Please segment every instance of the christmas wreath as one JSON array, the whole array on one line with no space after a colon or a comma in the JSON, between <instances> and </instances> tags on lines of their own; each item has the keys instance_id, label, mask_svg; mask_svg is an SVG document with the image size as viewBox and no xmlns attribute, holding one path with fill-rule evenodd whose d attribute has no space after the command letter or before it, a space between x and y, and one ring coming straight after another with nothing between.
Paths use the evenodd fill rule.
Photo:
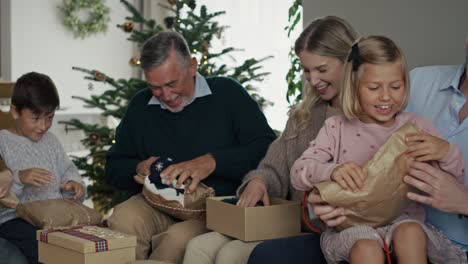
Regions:
<instances>
[{"instance_id":1,"label":"christmas wreath","mask_svg":"<svg viewBox=\"0 0 468 264\"><path fill-rule=\"evenodd\" d=\"M64 0L62 4L59 8L63 14L63 22L66 28L74 33L75 37L85 38L87 36L101 32L105 32L107 29L107 25L110 19L109 15L110 9L104 4L102 0ZM79 18L78 14L80 10L84 10L89 12L89 18L84 21Z\"/></svg>"}]
</instances>

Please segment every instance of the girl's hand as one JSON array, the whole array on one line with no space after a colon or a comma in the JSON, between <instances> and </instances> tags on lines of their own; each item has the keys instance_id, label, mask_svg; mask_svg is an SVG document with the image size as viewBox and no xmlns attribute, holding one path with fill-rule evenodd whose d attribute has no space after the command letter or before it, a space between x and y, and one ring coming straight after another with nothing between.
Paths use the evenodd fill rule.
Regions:
<instances>
[{"instance_id":1,"label":"girl's hand","mask_svg":"<svg viewBox=\"0 0 468 264\"><path fill-rule=\"evenodd\" d=\"M367 175L361 167L357 164L353 162L347 162L336 167L333 171L331 175L331 180L336 182L344 189L350 189L354 192L361 190L364 185L364 182L367 177Z\"/></svg>"},{"instance_id":2,"label":"girl's hand","mask_svg":"<svg viewBox=\"0 0 468 264\"><path fill-rule=\"evenodd\" d=\"M406 142L408 147L407 154L411 157L415 158L415 160L420 162L429 161L435 160L436 161L443 159L447 154L450 146L448 142L438 137L429 134L424 132L418 133L410 133L406 134Z\"/></svg>"},{"instance_id":3,"label":"girl's hand","mask_svg":"<svg viewBox=\"0 0 468 264\"><path fill-rule=\"evenodd\" d=\"M256 178L254 178L249 182L245 188L244 192L242 193L238 202L237 205L241 207L252 207L256 205L260 200L263 202L264 206L266 206L270 205L270 203L266 185L263 180Z\"/></svg>"},{"instance_id":4,"label":"girl's hand","mask_svg":"<svg viewBox=\"0 0 468 264\"><path fill-rule=\"evenodd\" d=\"M67 192L74 193L73 199L78 200L84 195L85 191L84 186L79 183L71 180L64 183L60 184L60 189L63 191Z\"/></svg>"},{"instance_id":5,"label":"girl's hand","mask_svg":"<svg viewBox=\"0 0 468 264\"><path fill-rule=\"evenodd\" d=\"M324 203L320 196L311 192L308 197L308 201L313 207L314 213L329 227L334 227L339 225L343 223L346 219L345 213L345 209L340 207L335 207L328 204Z\"/></svg>"},{"instance_id":6,"label":"girl's hand","mask_svg":"<svg viewBox=\"0 0 468 264\"><path fill-rule=\"evenodd\" d=\"M32 168L24 170L18 172L19 180L20 178L21 183L25 184L29 184L37 187L41 187L47 184L48 184L52 183L53 179L52 173L49 171L44 169L38 168Z\"/></svg>"}]
</instances>

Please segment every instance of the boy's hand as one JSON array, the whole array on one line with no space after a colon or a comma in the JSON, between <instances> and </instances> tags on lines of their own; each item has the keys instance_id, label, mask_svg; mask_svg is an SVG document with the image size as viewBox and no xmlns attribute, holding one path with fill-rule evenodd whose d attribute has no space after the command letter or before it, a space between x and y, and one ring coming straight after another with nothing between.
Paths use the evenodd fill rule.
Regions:
<instances>
[{"instance_id":1,"label":"boy's hand","mask_svg":"<svg viewBox=\"0 0 468 264\"><path fill-rule=\"evenodd\" d=\"M2 198L6 196L8 194L13 183L13 178L10 172L11 171L6 170L0 172L0 198Z\"/></svg>"},{"instance_id":2,"label":"boy's hand","mask_svg":"<svg viewBox=\"0 0 468 264\"><path fill-rule=\"evenodd\" d=\"M49 184L53 181L53 177L51 172L47 170L40 168L31 168L29 169L23 170L18 172L19 180L20 178L21 183L25 184L29 184L37 187L41 187L47 184Z\"/></svg>"},{"instance_id":3,"label":"boy's hand","mask_svg":"<svg viewBox=\"0 0 468 264\"><path fill-rule=\"evenodd\" d=\"M365 180L367 177L367 175L361 167L357 164L353 162L347 162L336 167L333 171L331 175L331 180L336 182L344 189L350 189L354 192L361 190L364 185Z\"/></svg>"},{"instance_id":4,"label":"boy's hand","mask_svg":"<svg viewBox=\"0 0 468 264\"><path fill-rule=\"evenodd\" d=\"M406 152L409 156L415 158L415 160L420 162L429 161L435 160L436 161L443 159L447 154L449 150L449 143L443 139L429 134L424 132L418 133L410 133L406 134L406 141L408 148Z\"/></svg>"},{"instance_id":5,"label":"boy's hand","mask_svg":"<svg viewBox=\"0 0 468 264\"><path fill-rule=\"evenodd\" d=\"M60 189L63 191L74 193L73 199L78 200L84 195L85 189L84 191L84 186L77 182L73 181L70 180L65 183L60 184Z\"/></svg>"}]
</instances>

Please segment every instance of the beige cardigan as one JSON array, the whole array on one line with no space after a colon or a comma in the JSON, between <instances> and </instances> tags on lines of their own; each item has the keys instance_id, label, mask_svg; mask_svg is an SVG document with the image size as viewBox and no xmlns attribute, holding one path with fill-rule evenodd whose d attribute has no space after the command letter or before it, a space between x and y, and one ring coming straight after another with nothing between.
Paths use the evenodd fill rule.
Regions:
<instances>
[{"instance_id":1,"label":"beige cardigan","mask_svg":"<svg viewBox=\"0 0 468 264\"><path fill-rule=\"evenodd\" d=\"M298 132L293 129L292 119L288 120L286 127L281 136L270 145L266 154L256 169L251 171L245 176L241 185L237 191L238 197L242 193L249 181L255 178L259 178L265 182L270 197L276 197L298 201L302 199L302 192L297 191L290 185L290 170L293 164L302 154L308 147L310 142L315 138L324 123L326 118L327 102L321 102L314 106L312 111L313 115L312 119L310 120L311 124L308 128Z\"/></svg>"}]
</instances>

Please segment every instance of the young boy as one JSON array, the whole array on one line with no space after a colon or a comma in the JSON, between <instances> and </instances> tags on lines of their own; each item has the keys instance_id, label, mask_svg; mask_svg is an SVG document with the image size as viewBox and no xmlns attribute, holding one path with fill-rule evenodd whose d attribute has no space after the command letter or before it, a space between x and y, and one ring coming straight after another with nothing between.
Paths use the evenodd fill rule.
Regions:
<instances>
[{"instance_id":1,"label":"young boy","mask_svg":"<svg viewBox=\"0 0 468 264\"><path fill-rule=\"evenodd\" d=\"M58 199L68 197L66 193L72 193L74 199L80 199L85 193L85 187L77 169L70 160L56 137L48 131L52 124L55 111L59 106L59 98L56 87L50 78L43 74L32 72L20 77L16 82L12 96L11 113L15 122L15 128L0 130L0 155L13 174L13 184L10 191L14 192L21 203L50 199ZM38 259L37 253L36 228L23 220L16 217L15 211L11 209L0 209L0 237L10 241L18 247L27 258L29 263L37 263Z\"/></svg>"}]
</instances>

